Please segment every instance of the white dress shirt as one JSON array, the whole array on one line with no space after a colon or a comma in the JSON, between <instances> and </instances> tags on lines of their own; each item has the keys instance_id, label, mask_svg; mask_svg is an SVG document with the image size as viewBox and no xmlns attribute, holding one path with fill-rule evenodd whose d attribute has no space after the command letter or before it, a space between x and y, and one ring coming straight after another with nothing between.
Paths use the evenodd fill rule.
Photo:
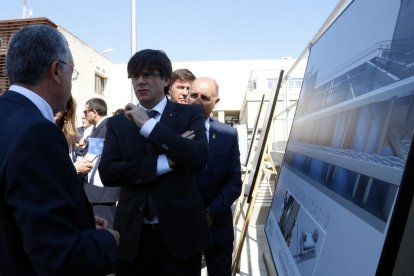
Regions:
<instances>
[{"instance_id":1,"label":"white dress shirt","mask_svg":"<svg viewBox=\"0 0 414 276\"><path fill-rule=\"evenodd\" d=\"M45 118L54 123L55 123L55 120L52 109L48 103L41 97L39 95L28 89L18 85L11 85L9 89L24 96L34 103L39 110Z\"/></svg>"},{"instance_id":2,"label":"white dress shirt","mask_svg":"<svg viewBox=\"0 0 414 276\"><path fill-rule=\"evenodd\" d=\"M159 122L162 114L166 106L167 102L167 98L165 96L162 101L157 104L152 110L155 110L159 113L153 118L151 118L141 127L140 132L141 135L147 138L150 134L155 126L157 122ZM158 156L157 163L157 169L156 171L158 176L169 172L172 171L171 167L169 166L167 158L165 154L163 154Z\"/></svg>"}]
</instances>

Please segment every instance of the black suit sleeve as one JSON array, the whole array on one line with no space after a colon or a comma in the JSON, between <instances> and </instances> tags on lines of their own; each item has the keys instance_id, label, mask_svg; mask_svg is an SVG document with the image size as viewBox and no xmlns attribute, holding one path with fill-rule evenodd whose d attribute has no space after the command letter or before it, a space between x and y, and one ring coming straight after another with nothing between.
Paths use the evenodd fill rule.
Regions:
<instances>
[{"instance_id":1,"label":"black suit sleeve","mask_svg":"<svg viewBox=\"0 0 414 276\"><path fill-rule=\"evenodd\" d=\"M215 163L211 166L225 166L227 169L222 176L224 180L223 183L211 183L211 185L221 185L220 191L214 199L209 203L207 207L213 216L216 214L221 214L225 210L231 207L235 200L240 196L242 187L241 174L240 155L238 143L238 138L236 129L231 129L232 131L227 131L226 135L231 136L227 139L228 143L221 145L230 148L229 159L229 164L221 164L219 160L214 160ZM213 179L220 177L219 175L213 175Z\"/></svg>"},{"instance_id":2,"label":"black suit sleeve","mask_svg":"<svg viewBox=\"0 0 414 276\"><path fill-rule=\"evenodd\" d=\"M124 186L141 184L157 179L156 172L157 156L148 156L147 152L145 139L139 135L139 128L132 122L119 116L108 119L107 128L103 150L98 170L102 181L105 186Z\"/></svg>"},{"instance_id":3,"label":"black suit sleeve","mask_svg":"<svg viewBox=\"0 0 414 276\"><path fill-rule=\"evenodd\" d=\"M208 153L208 144L206 134L204 118L197 108L186 109L188 120L188 124L185 130L193 130L195 135L194 139L190 139L181 137L181 133L177 133L171 130L171 129L168 125L161 123L157 123L153 130L148 138L153 144L157 145L161 152L174 161L178 166L190 168L192 170L198 170L204 167L207 161Z\"/></svg>"},{"instance_id":4,"label":"black suit sleeve","mask_svg":"<svg viewBox=\"0 0 414 276\"><path fill-rule=\"evenodd\" d=\"M156 124L148 138L145 138L139 134L139 128L132 122L126 119L123 115L114 117L108 120L105 142L99 168L101 179L106 186L120 186L139 185L154 181L163 176L156 176L158 154L164 154L176 163L178 167L193 170L199 169L207 163L208 148L204 122L201 112L197 112L196 108L188 108L178 113L173 122L167 120ZM196 135L194 141L180 136L187 130L194 130ZM147 146L150 142L155 149L156 147L157 155L152 156L148 154ZM174 126L169 125L169 123L174 124Z\"/></svg>"}]
</instances>

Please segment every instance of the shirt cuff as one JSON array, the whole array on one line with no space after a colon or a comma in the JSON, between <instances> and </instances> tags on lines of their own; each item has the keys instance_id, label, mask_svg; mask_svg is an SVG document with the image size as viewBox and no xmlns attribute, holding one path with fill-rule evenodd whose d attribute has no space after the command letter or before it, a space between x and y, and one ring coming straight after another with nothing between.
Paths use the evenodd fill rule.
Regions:
<instances>
[{"instance_id":1,"label":"shirt cuff","mask_svg":"<svg viewBox=\"0 0 414 276\"><path fill-rule=\"evenodd\" d=\"M140 134L146 138L148 138L150 134L155 126L157 122L154 118L150 118L141 128L140 130Z\"/></svg>"},{"instance_id":2,"label":"shirt cuff","mask_svg":"<svg viewBox=\"0 0 414 276\"><path fill-rule=\"evenodd\" d=\"M157 161L157 176L159 176L167 173L172 171L172 170L169 165L168 162L166 155L162 154L164 155L159 155Z\"/></svg>"}]
</instances>

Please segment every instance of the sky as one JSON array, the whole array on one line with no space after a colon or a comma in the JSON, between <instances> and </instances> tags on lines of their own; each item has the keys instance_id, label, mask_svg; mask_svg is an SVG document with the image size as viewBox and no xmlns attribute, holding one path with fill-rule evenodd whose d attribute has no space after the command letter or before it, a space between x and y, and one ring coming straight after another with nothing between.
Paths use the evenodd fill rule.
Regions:
<instances>
[{"instance_id":1,"label":"sky","mask_svg":"<svg viewBox=\"0 0 414 276\"><path fill-rule=\"evenodd\" d=\"M298 58L340 0L136 0L136 50L150 48L164 50L172 61L234 60L239 59L272 59L284 57ZM105 56L116 63L126 63L131 55L131 0L26 0L26 8L32 11L32 17L46 17L58 25L63 27L90 46L101 52L106 49L113 49L112 53L106 51ZM15 19L22 18L23 0L0 0L0 20Z\"/></svg>"}]
</instances>

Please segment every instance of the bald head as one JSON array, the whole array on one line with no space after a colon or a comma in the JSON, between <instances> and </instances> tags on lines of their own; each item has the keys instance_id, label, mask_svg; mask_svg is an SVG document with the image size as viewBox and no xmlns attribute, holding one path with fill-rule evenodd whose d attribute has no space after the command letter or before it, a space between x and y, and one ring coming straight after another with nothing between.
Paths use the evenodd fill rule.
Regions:
<instances>
[{"instance_id":1,"label":"bald head","mask_svg":"<svg viewBox=\"0 0 414 276\"><path fill-rule=\"evenodd\" d=\"M203 113L206 119L209 117L215 106L219 102L218 91L219 90L218 85L216 81L210 78L206 77L199 77L201 78L196 78L193 82L191 86L190 92L190 96L188 102L190 104L200 105L202 107Z\"/></svg>"}]
</instances>

